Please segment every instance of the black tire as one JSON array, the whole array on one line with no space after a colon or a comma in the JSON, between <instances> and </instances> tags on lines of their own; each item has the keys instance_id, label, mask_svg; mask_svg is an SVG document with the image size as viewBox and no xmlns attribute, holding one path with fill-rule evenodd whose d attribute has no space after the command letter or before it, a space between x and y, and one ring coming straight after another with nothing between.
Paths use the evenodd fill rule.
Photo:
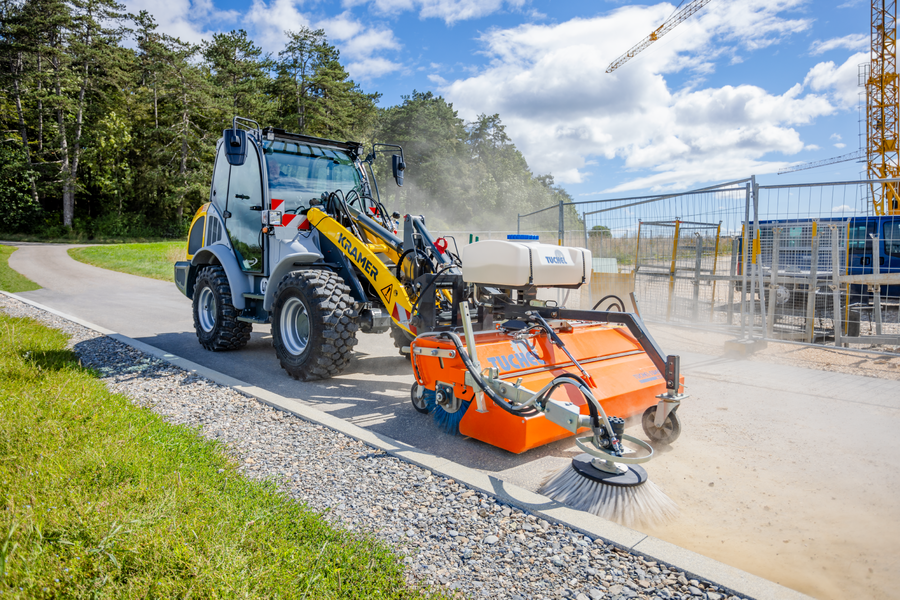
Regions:
<instances>
[{"instance_id":1,"label":"black tire","mask_svg":"<svg viewBox=\"0 0 900 600\"><path fill-rule=\"evenodd\" d=\"M408 348L415 337L392 321L391 322L391 334L394 344L401 356L407 356L408 352L403 351L404 347Z\"/></svg>"},{"instance_id":2,"label":"black tire","mask_svg":"<svg viewBox=\"0 0 900 600\"><path fill-rule=\"evenodd\" d=\"M315 269L290 272L281 280L276 291L272 311L272 330L273 344L282 367L293 378L302 380L325 379L339 375L350 361L353 346L357 344L358 316L349 288L341 277L333 272Z\"/></svg>"},{"instance_id":3,"label":"black tire","mask_svg":"<svg viewBox=\"0 0 900 600\"><path fill-rule=\"evenodd\" d=\"M193 317L195 332L202 347L211 351L237 350L246 345L250 338L253 324L237 320L238 312L233 305L230 287L223 267L216 265L204 267L199 273L195 283L193 297Z\"/></svg>"},{"instance_id":4,"label":"black tire","mask_svg":"<svg viewBox=\"0 0 900 600\"><path fill-rule=\"evenodd\" d=\"M670 412L660 429L655 426L655 416L657 408L655 404L644 411L642 418L642 425L645 435L653 442L663 444L670 444L676 441L680 435L681 431L680 421L676 412Z\"/></svg>"},{"instance_id":5,"label":"black tire","mask_svg":"<svg viewBox=\"0 0 900 600\"><path fill-rule=\"evenodd\" d=\"M412 385L410 392L411 402L416 411L423 414L429 414L430 412L424 397L418 398L417 393L420 385L415 381Z\"/></svg>"}]
</instances>

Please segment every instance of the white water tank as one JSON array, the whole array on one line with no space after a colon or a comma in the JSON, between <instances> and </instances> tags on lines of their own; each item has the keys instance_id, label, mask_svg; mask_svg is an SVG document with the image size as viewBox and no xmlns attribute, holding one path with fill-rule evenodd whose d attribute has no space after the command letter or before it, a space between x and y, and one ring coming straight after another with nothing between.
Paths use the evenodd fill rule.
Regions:
<instances>
[{"instance_id":1,"label":"white water tank","mask_svg":"<svg viewBox=\"0 0 900 600\"><path fill-rule=\"evenodd\" d=\"M545 244L539 243L538 236L526 235L510 235L507 240L488 240L472 243L463 248L461 257L464 282L505 287L518 287L532 285L538 287L577 286L590 281L592 260L590 251L586 249Z\"/></svg>"}]
</instances>

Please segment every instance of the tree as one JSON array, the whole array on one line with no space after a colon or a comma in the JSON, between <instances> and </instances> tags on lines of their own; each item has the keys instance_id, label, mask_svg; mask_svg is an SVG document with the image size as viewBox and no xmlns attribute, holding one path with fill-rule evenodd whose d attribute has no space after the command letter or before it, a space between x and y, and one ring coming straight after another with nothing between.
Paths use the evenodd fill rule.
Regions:
<instances>
[{"instance_id":1,"label":"tree","mask_svg":"<svg viewBox=\"0 0 900 600\"><path fill-rule=\"evenodd\" d=\"M612 237L611 231L609 227L604 225L596 225L591 228L590 235L592 237L608 238Z\"/></svg>"},{"instance_id":2,"label":"tree","mask_svg":"<svg viewBox=\"0 0 900 600\"><path fill-rule=\"evenodd\" d=\"M218 100L226 120L230 121L231 116L237 115L249 117L263 123L269 122L274 115L274 107L268 94L269 79L268 72L276 63L250 40L245 30L241 29L221 34L214 34L212 41L202 43L202 53L210 73L215 95Z\"/></svg>"},{"instance_id":3,"label":"tree","mask_svg":"<svg viewBox=\"0 0 900 600\"><path fill-rule=\"evenodd\" d=\"M282 114L285 118L290 114L296 115L297 133L308 133L308 116L317 65L321 59L321 53L326 50L327 43L323 29L313 30L304 26L298 32L286 31L288 42L285 49L278 53L279 59L277 64L282 104Z\"/></svg>"}]
</instances>

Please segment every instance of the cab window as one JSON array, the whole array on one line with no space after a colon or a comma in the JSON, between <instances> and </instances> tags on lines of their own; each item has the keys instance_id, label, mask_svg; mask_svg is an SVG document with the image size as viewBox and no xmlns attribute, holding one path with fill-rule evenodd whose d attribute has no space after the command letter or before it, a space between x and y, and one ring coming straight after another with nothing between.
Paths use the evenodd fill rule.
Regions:
<instances>
[{"instance_id":1,"label":"cab window","mask_svg":"<svg viewBox=\"0 0 900 600\"><path fill-rule=\"evenodd\" d=\"M309 201L338 190L346 196L352 191L360 192L360 177L349 155L339 150L317 147L292 141L275 140L265 142L264 150L270 197L276 206L275 200L283 200L283 211L298 212L309 207Z\"/></svg>"},{"instance_id":2,"label":"cab window","mask_svg":"<svg viewBox=\"0 0 900 600\"><path fill-rule=\"evenodd\" d=\"M894 220L884 222L884 244L886 253L893 257L900 257L900 219L892 219Z\"/></svg>"},{"instance_id":3,"label":"cab window","mask_svg":"<svg viewBox=\"0 0 900 600\"><path fill-rule=\"evenodd\" d=\"M229 164L224 154L224 147L220 147L216 161L213 177L210 201L221 211L225 210L228 187L229 169Z\"/></svg>"}]
</instances>

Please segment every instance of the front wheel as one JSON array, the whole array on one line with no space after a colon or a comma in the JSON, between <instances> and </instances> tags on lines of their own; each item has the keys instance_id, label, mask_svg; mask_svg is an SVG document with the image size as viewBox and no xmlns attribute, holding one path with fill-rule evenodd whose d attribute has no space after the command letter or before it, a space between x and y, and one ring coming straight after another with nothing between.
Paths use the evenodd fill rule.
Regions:
<instances>
[{"instance_id":1,"label":"front wheel","mask_svg":"<svg viewBox=\"0 0 900 600\"><path fill-rule=\"evenodd\" d=\"M411 334L392 321L391 322L391 335L394 345L400 354L404 356L408 355L410 350L410 346L415 337L415 336Z\"/></svg>"},{"instance_id":2,"label":"front wheel","mask_svg":"<svg viewBox=\"0 0 900 600\"><path fill-rule=\"evenodd\" d=\"M655 405L646 409L642 417L642 427L646 435L652 442L664 444L670 444L677 440L681 432L681 424L676 412L670 412L660 428L655 427L655 417L658 406Z\"/></svg>"},{"instance_id":3,"label":"front wheel","mask_svg":"<svg viewBox=\"0 0 900 600\"><path fill-rule=\"evenodd\" d=\"M280 283L276 291L273 307L272 328L273 344L282 367L295 379L308 380L329 378L340 374L349 362L356 339L358 315L354 308L349 288L341 277L330 271L311 269L288 273Z\"/></svg>"},{"instance_id":4,"label":"front wheel","mask_svg":"<svg viewBox=\"0 0 900 600\"><path fill-rule=\"evenodd\" d=\"M212 351L234 350L242 348L249 341L252 330L252 324L237 320L238 312L233 305L230 287L223 267L216 265L203 268L198 275L195 284L193 298L193 316L195 332L202 347Z\"/></svg>"}]
</instances>

